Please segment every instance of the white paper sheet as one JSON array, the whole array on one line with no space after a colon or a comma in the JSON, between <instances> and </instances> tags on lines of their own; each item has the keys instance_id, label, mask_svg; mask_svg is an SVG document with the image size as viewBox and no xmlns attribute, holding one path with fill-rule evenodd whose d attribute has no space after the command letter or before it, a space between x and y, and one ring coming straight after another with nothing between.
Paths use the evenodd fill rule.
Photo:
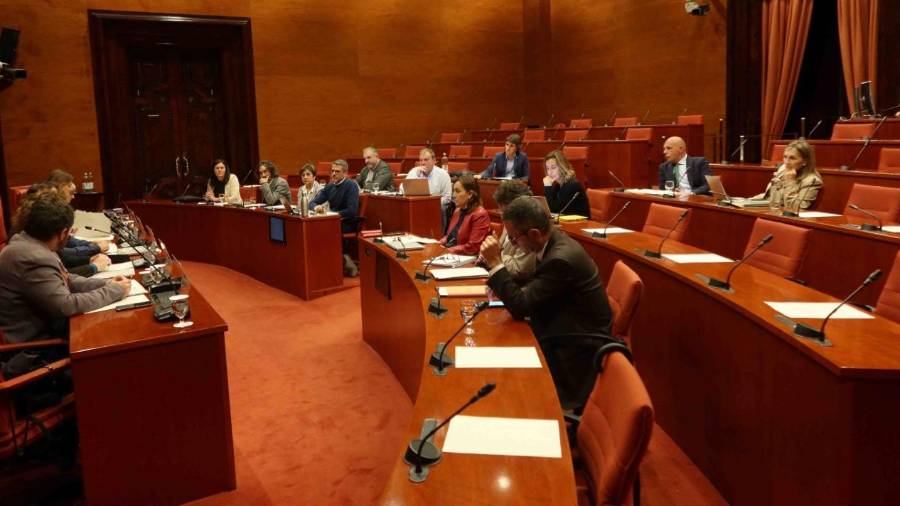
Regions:
<instances>
[{"instance_id":1,"label":"white paper sheet","mask_svg":"<svg viewBox=\"0 0 900 506\"><path fill-rule=\"evenodd\" d=\"M632 193L649 195L662 196L673 196L675 192L671 191L641 188L634 188L632 189L626 189L625 192L628 193Z\"/></svg>"},{"instance_id":2,"label":"white paper sheet","mask_svg":"<svg viewBox=\"0 0 900 506\"><path fill-rule=\"evenodd\" d=\"M142 254L146 255L149 251L148 247L143 246L139 246L140 250L140 254L134 247L128 246L124 246L118 248L118 254L127 255L135 255Z\"/></svg>"},{"instance_id":3,"label":"white paper sheet","mask_svg":"<svg viewBox=\"0 0 900 506\"><path fill-rule=\"evenodd\" d=\"M489 275L488 271L480 267L462 267L460 268L432 269L429 271L435 279L440 280L462 279L475 278L485 278Z\"/></svg>"},{"instance_id":4,"label":"white paper sheet","mask_svg":"<svg viewBox=\"0 0 900 506\"><path fill-rule=\"evenodd\" d=\"M73 236L77 239L88 241L99 241L103 240L107 241L111 241L115 238L113 235L105 234L88 230L83 231L79 230L79 233ZM95 234L97 235L90 235Z\"/></svg>"},{"instance_id":5,"label":"white paper sheet","mask_svg":"<svg viewBox=\"0 0 900 506\"><path fill-rule=\"evenodd\" d=\"M820 218L840 216L839 214L830 213L817 211L802 211L798 214L800 218Z\"/></svg>"},{"instance_id":6,"label":"white paper sheet","mask_svg":"<svg viewBox=\"0 0 900 506\"><path fill-rule=\"evenodd\" d=\"M121 273L129 271L134 272L134 268L132 263L129 260L128 262L114 263L109 266L108 271L113 272Z\"/></svg>"},{"instance_id":7,"label":"white paper sheet","mask_svg":"<svg viewBox=\"0 0 900 506\"><path fill-rule=\"evenodd\" d=\"M454 354L457 368L541 368L540 360L534 347L476 347L456 346Z\"/></svg>"},{"instance_id":8,"label":"white paper sheet","mask_svg":"<svg viewBox=\"0 0 900 506\"><path fill-rule=\"evenodd\" d=\"M662 254L663 257L677 263L685 264L704 263L731 263L733 260L727 258L716 254L708 253L702 253L700 254Z\"/></svg>"},{"instance_id":9,"label":"white paper sheet","mask_svg":"<svg viewBox=\"0 0 900 506\"><path fill-rule=\"evenodd\" d=\"M800 318L823 319L840 303L836 302L771 302L764 302L776 311L792 319ZM832 317L832 319L874 319L874 316L849 305L843 305Z\"/></svg>"},{"instance_id":10,"label":"white paper sheet","mask_svg":"<svg viewBox=\"0 0 900 506\"><path fill-rule=\"evenodd\" d=\"M75 213L73 227L77 229L77 236L84 238L88 240L99 237L103 237L109 235L102 232L93 231L86 228L88 226L101 230L109 231L111 228L111 223L108 217L101 212L88 212L76 209Z\"/></svg>"},{"instance_id":11,"label":"white paper sheet","mask_svg":"<svg viewBox=\"0 0 900 506\"><path fill-rule=\"evenodd\" d=\"M605 230L606 234L615 234L630 233L635 232L628 229L617 227L610 227ZM585 228L587 229L582 229L582 231L589 234L597 233L601 233L605 232L603 228Z\"/></svg>"},{"instance_id":12,"label":"white paper sheet","mask_svg":"<svg viewBox=\"0 0 900 506\"><path fill-rule=\"evenodd\" d=\"M458 267L475 261L477 257L468 255L446 254L436 257L431 260L423 260L422 265L430 265L433 267Z\"/></svg>"},{"instance_id":13,"label":"white paper sheet","mask_svg":"<svg viewBox=\"0 0 900 506\"><path fill-rule=\"evenodd\" d=\"M521 456L555 458L561 458L560 428L557 420L480 417L460 415L451 420L443 446L443 452L488 455Z\"/></svg>"},{"instance_id":14,"label":"white paper sheet","mask_svg":"<svg viewBox=\"0 0 900 506\"><path fill-rule=\"evenodd\" d=\"M143 286L135 279L131 279L131 288L128 296L139 294L144 294L149 291Z\"/></svg>"},{"instance_id":15,"label":"white paper sheet","mask_svg":"<svg viewBox=\"0 0 900 506\"><path fill-rule=\"evenodd\" d=\"M894 225L886 225L882 227L883 231L891 233L900 233L900 226Z\"/></svg>"},{"instance_id":16,"label":"white paper sheet","mask_svg":"<svg viewBox=\"0 0 900 506\"><path fill-rule=\"evenodd\" d=\"M105 311L112 310L119 306L132 304L149 300L145 294L137 294L135 295L130 295L125 298L121 300L111 304L86 313L84 314L88 314L95 313Z\"/></svg>"},{"instance_id":17,"label":"white paper sheet","mask_svg":"<svg viewBox=\"0 0 900 506\"><path fill-rule=\"evenodd\" d=\"M90 277L93 279L111 279L117 276L121 275L127 277L132 277L136 274L133 268L131 270L113 271L110 270L102 272L99 272Z\"/></svg>"}]
</instances>

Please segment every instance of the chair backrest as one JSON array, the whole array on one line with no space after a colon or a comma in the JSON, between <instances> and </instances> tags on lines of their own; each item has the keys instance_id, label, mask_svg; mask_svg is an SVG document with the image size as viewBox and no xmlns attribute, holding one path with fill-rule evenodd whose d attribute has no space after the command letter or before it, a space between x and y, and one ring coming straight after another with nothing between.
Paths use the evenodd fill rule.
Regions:
<instances>
[{"instance_id":1,"label":"chair backrest","mask_svg":"<svg viewBox=\"0 0 900 506\"><path fill-rule=\"evenodd\" d=\"M472 156L472 145L454 145L450 147L449 158L468 158Z\"/></svg>"},{"instance_id":2,"label":"chair backrest","mask_svg":"<svg viewBox=\"0 0 900 506\"><path fill-rule=\"evenodd\" d=\"M396 158L397 156L397 148L379 148L378 150L379 154L379 158L383 159ZM415 155L418 156L418 153Z\"/></svg>"},{"instance_id":3,"label":"chair backrest","mask_svg":"<svg viewBox=\"0 0 900 506\"><path fill-rule=\"evenodd\" d=\"M650 398L642 381L634 367L621 352L613 352L606 356L603 373L599 374L585 408L576 435L577 445L588 479L593 505L621 505L627 503L642 460L646 452L653 430L654 411Z\"/></svg>"},{"instance_id":4,"label":"chair backrest","mask_svg":"<svg viewBox=\"0 0 900 506\"><path fill-rule=\"evenodd\" d=\"M757 218L744 252L745 256L752 249L768 234L773 234L773 239L748 259L746 263L786 278L795 278L800 270L807 251L811 229L792 225L776 221Z\"/></svg>"},{"instance_id":5,"label":"chair backrest","mask_svg":"<svg viewBox=\"0 0 900 506\"><path fill-rule=\"evenodd\" d=\"M843 214L858 217L868 218L868 216L850 208L851 203L861 208L878 216L885 222L900 222L900 188L866 185L854 183Z\"/></svg>"},{"instance_id":6,"label":"chair backrest","mask_svg":"<svg viewBox=\"0 0 900 506\"><path fill-rule=\"evenodd\" d=\"M456 143L461 142L462 134L458 132L444 132L446 133L441 133L439 143Z\"/></svg>"},{"instance_id":7,"label":"chair backrest","mask_svg":"<svg viewBox=\"0 0 900 506\"><path fill-rule=\"evenodd\" d=\"M642 231L642 232L662 237L669 233L685 209L680 207L651 203ZM669 236L671 240L681 241L685 235L690 218L690 210L685 219L681 222Z\"/></svg>"},{"instance_id":8,"label":"chair backrest","mask_svg":"<svg viewBox=\"0 0 900 506\"><path fill-rule=\"evenodd\" d=\"M520 123L518 122L502 122L501 124L500 122L499 130L506 131L520 130Z\"/></svg>"},{"instance_id":9,"label":"chair backrest","mask_svg":"<svg viewBox=\"0 0 900 506\"><path fill-rule=\"evenodd\" d=\"M616 117L614 120L613 126L629 126L636 125L638 121L638 117Z\"/></svg>"},{"instance_id":10,"label":"chair backrest","mask_svg":"<svg viewBox=\"0 0 900 506\"><path fill-rule=\"evenodd\" d=\"M450 161L448 164L449 172L461 172L469 170L469 162L458 162Z\"/></svg>"},{"instance_id":11,"label":"chair backrest","mask_svg":"<svg viewBox=\"0 0 900 506\"><path fill-rule=\"evenodd\" d=\"M879 160L878 171L881 172L900 173L900 148L890 148L882 147L879 156Z\"/></svg>"},{"instance_id":12,"label":"chair backrest","mask_svg":"<svg viewBox=\"0 0 900 506\"><path fill-rule=\"evenodd\" d=\"M545 129L525 129L523 136L523 142L528 142L541 141L545 140Z\"/></svg>"},{"instance_id":13,"label":"chair backrest","mask_svg":"<svg viewBox=\"0 0 900 506\"><path fill-rule=\"evenodd\" d=\"M634 271L619 259L614 266L606 287L606 292L613 315L613 319L611 331L612 336L624 338L628 341L632 320L639 302L643 288L642 280Z\"/></svg>"},{"instance_id":14,"label":"chair backrest","mask_svg":"<svg viewBox=\"0 0 900 506\"><path fill-rule=\"evenodd\" d=\"M643 140L650 141L652 132L652 128L628 128L626 133L625 140Z\"/></svg>"},{"instance_id":15,"label":"chair backrest","mask_svg":"<svg viewBox=\"0 0 900 506\"><path fill-rule=\"evenodd\" d=\"M704 119L703 115L679 115L676 119L676 123L680 125L704 125Z\"/></svg>"},{"instance_id":16,"label":"chair backrest","mask_svg":"<svg viewBox=\"0 0 900 506\"><path fill-rule=\"evenodd\" d=\"M876 313L894 321L900 323L900 251L898 251L895 257L893 266L883 288L876 305Z\"/></svg>"},{"instance_id":17,"label":"chair backrest","mask_svg":"<svg viewBox=\"0 0 900 506\"><path fill-rule=\"evenodd\" d=\"M8 192L9 196L9 209L11 215L17 210L21 202L24 198L27 193L29 186L14 186L10 187Z\"/></svg>"},{"instance_id":18,"label":"chair backrest","mask_svg":"<svg viewBox=\"0 0 900 506\"><path fill-rule=\"evenodd\" d=\"M483 151L483 158L493 158L498 152L504 151L505 147L503 146L484 146Z\"/></svg>"},{"instance_id":19,"label":"chair backrest","mask_svg":"<svg viewBox=\"0 0 900 506\"><path fill-rule=\"evenodd\" d=\"M587 129L592 128L592 118L579 118L577 119L572 119L569 126L570 128Z\"/></svg>"},{"instance_id":20,"label":"chair backrest","mask_svg":"<svg viewBox=\"0 0 900 506\"><path fill-rule=\"evenodd\" d=\"M402 162L386 162L392 174L398 174L401 172L402 168Z\"/></svg>"},{"instance_id":21,"label":"chair backrest","mask_svg":"<svg viewBox=\"0 0 900 506\"><path fill-rule=\"evenodd\" d=\"M0 250L2 250L5 245L8 238L7 231L5 226L5 222L3 219L2 215L0 215ZM0 197L0 209L4 208L3 207L2 197ZM0 343L2 343L2 332L0 332Z\"/></svg>"},{"instance_id":22,"label":"chair backrest","mask_svg":"<svg viewBox=\"0 0 900 506\"><path fill-rule=\"evenodd\" d=\"M609 208L612 201L610 196L611 192L607 190L592 189L588 188L586 191L589 202L591 217L592 220L601 221L605 221L610 217Z\"/></svg>"},{"instance_id":23,"label":"chair backrest","mask_svg":"<svg viewBox=\"0 0 900 506\"><path fill-rule=\"evenodd\" d=\"M588 130L567 130L564 134L564 142L577 141L581 141L586 139L588 135Z\"/></svg>"},{"instance_id":24,"label":"chair backrest","mask_svg":"<svg viewBox=\"0 0 900 506\"><path fill-rule=\"evenodd\" d=\"M330 173L332 165L332 161L318 161L316 165L316 173L317 179L323 177L330 178Z\"/></svg>"},{"instance_id":25,"label":"chair backrest","mask_svg":"<svg viewBox=\"0 0 900 506\"><path fill-rule=\"evenodd\" d=\"M784 152L787 146L788 145L776 143L771 146L770 161L779 166L783 161Z\"/></svg>"},{"instance_id":26,"label":"chair backrest","mask_svg":"<svg viewBox=\"0 0 900 506\"><path fill-rule=\"evenodd\" d=\"M418 160L420 151L426 147L422 145L409 145L405 147L403 159L414 159Z\"/></svg>"},{"instance_id":27,"label":"chair backrest","mask_svg":"<svg viewBox=\"0 0 900 506\"><path fill-rule=\"evenodd\" d=\"M498 222L493 222L493 220L490 224L492 234L496 237L499 238L502 233L503 225L502 223Z\"/></svg>"},{"instance_id":28,"label":"chair backrest","mask_svg":"<svg viewBox=\"0 0 900 506\"><path fill-rule=\"evenodd\" d=\"M870 138L874 133L875 127L875 123L841 123L839 122L834 124L831 140L857 140L865 138Z\"/></svg>"},{"instance_id":29,"label":"chair backrest","mask_svg":"<svg viewBox=\"0 0 900 506\"><path fill-rule=\"evenodd\" d=\"M587 160L588 148L583 146L563 146L563 153L566 158L571 161L578 160Z\"/></svg>"}]
</instances>

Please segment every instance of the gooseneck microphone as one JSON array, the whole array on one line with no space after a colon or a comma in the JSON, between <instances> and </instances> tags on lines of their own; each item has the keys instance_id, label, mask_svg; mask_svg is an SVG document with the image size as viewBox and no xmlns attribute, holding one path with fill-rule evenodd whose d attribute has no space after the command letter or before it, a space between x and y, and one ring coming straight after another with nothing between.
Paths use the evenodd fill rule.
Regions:
<instances>
[{"instance_id":1,"label":"gooseneck microphone","mask_svg":"<svg viewBox=\"0 0 900 506\"><path fill-rule=\"evenodd\" d=\"M609 220L606 223L602 233L595 232L591 234L593 238L603 239L607 239L607 231L609 227L615 219L631 205L631 201L626 201L616 214Z\"/></svg>"},{"instance_id":2,"label":"gooseneck microphone","mask_svg":"<svg viewBox=\"0 0 900 506\"><path fill-rule=\"evenodd\" d=\"M429 279L428 275L428 271L434 261L442 255L438 255L428 259L424 268L421 272L418 269L415 274L415 279L422 281L426 283Z\"/></svg>"},{"instance_id":3,"label":"gooseneck microphone","mask_svg":"<svg viewBox=\"0 0 900 506\"><path fill-rule=\"evenodd\" d=\"M625 190L625 184L612 170L608 170L609 175L621 186L613 189L612 192L624 192Z\"/></svg>"},{"instance_id":4,"label":"gooseneck microphone","mask_svg":"<svg viewBox=\"0 0 900 506\"><path fill-rule=\"evenodd\" d=\"M563 214L571 205L580 194L582 192L576 192L572 197L563 207L557 214L554 221L557 225L560 221L560 218Z\"/></svg>"},{"instance_id":5,"label":"gooseneck microphone","mask_svg":"<svg viewBox=\"0 0 900 506\"><path fill-rule=\"evenodd\" d=\"M395 258L403 260L407 260L409 257L406 251L406 247L402 240L401 236L397 236L396 241L400 244L400 248L396 250L395 254Z\"/></svg>"},{"instance_id":6,"label":"gooseneck microphone","mask_svg":"<svg viewBox=\"0 0 900 506\"><path fill-rule=\"evenodd\" d=\"M876 214L861 208L855 204L850 204L848 207L859 212L876 219L878 222L878 226L867 223L860 224L860 230L871 231L881 231L883 223L881 217Z\"/></svg>"},{"instance_id":7,"label":"gooseneck microphone","mask_svg":"<svg viewBox=\"0 0 900 506\"><path fill-rule=\"evenodd\" d=\"M730 280L735 270L753 255L773 239L773 234L768 234L749 252L734 265L730 270L724 282L715 278L709 278L708 285L712 287L724 290L729 290L731 287Z\"/></svg>"},{"instance_id":8,"label":"gooseneck microphone","mask_svg":"<svg viewBox=\"0 0 900 506\"><path fill-rule=\"evenodd\" d=\"M241 186L244 186L246 183L250 175L254 172L255 172L253 168L252 168L248 170L241 182Z\"/></svg>"},{"instance_id":9,"label":"gooseneck microphone","mask_svg":"<svg viewBox=\"0 0 900 506\"><path fill-rule=\"evenodd\" d=\"M131 234L120 233L119 235L130 247L134 249L138 256L145 261L149 268L157 274L163 282L159 283L160 284L166 283L171 284L175 281L164 271L157 268L155 264L156 260L155 256L145 245L144 249L149 256L145 256L137 240L129 235ZM85 226L85 229L112 235L110 231L101 230L91 226Z\"/></svg>"},{"instance_id":10,"label":"gooseneck microphone","mask_svg":"<svg viewBox=\"0 0 900 506\"><path fill-rule=\"evenodd\" d=\"M794 323L794 333L798 336L815 340L821 344L830 345L825 338L825 327L831 317L837 312L839 308L843 306L865 287L871 284L879 279L882 273L881 269L876 269L864 280L862 284L858 287L829 313L823 321L819 329L815 329L802 323Z\"/></svg>"},{"instance_id":11,"label":"gooseneck microphone","mask_svg":"<svg viewBox=\"0 0 900 506\"><path fill-rule=\"evenodd\" d=\"M440 376L446 375L445 366L453 366L453 360L447 356L445 359L445 353L448 347L464 328L468 325L485 309L489 306L489 301L482 301L475 304L473 313L470 317L466 319L460 327L445 344L438 343L440 350L433 353L428 363L434 367L434 374Z\"/></svg>"},{"instance_id":12,"label":"gooseneck microphone","mask_svg":"<svg viewBox=\"0 0 900 506\"><path fill-rule=\"evenodd\" d=\"M814 133L823 122L821 118L813 127L809 132L806 137L807 138L811 138L813 133Z\"/></svg>"},{"instance_id":13,"label":"gooseneck microphone","mask_svg":"<svg viewBox=\"0 0 900 506\"><path fill-rule=\"evenodd\" d=\"M879 122L874 129L871 135L864 138L863 146L860 148L850 164L849 165L845 164L840 166L839 169L843 171L849 170L853 169L863 153L867 148L870 144L876 134L888 117L884 116Z\"/></svg>"},{"instance_id":14,"label":"gooseneck microphone","mask_svg":"<svg viewBox=\"0 0 900 506\"><path fill-rule=\"evenodd\" d=\"M473 397L442 422L433 428L422 437L411 441L404 457L404 461L411 465L409 475L410 481L417 483L424 481L428 474L428 466L437 463L441 457L441 451L428 441L435 433L463 411L495 390L496 383L486 383Z\"/></svg>"},{"instance_id":15,"label":"gooseneck microphone","mask_svg":"<svg viewBox=\"0 0 900 506\"><path fill-rule=\"evenodd\" d=\"M439 287L435 286L435 290L436 296L432 298L429 304L428 311L434 315L438 318L443 317L441 316L449 310L441 304L441 297Z\"/></svg>"},{"instance_id":16,"label":"gooseneck microphone","mask_svg":"<svg viewBox=\"0 0 900 506\"><path fill-rule=\"evenodd\" d=\"M669 237L683 220L688 216L689 210L685 209L680 215L675 223L666 234L660 242L656 251L645 250L644 255L645 257L660 259L661 257L661 252L664 244Z\"/></svg>"},{"instance_id":17,"label":"gooseneck microphone","mask_svg":"<svg viewBox=\"0 0 900 506\"><path fill-rule=\"evenodd\" d=\"M640 122L638 122L638 125L642 125L650 115L650 110L648 109L645 113Z\"/></svg>"}]
</instances>

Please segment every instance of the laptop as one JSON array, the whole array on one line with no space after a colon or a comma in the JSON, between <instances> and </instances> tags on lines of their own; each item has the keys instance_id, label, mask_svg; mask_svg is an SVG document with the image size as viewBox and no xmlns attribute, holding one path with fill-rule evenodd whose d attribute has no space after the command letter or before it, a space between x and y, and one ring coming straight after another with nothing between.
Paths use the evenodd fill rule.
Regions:
<instances>
[{"instance_id":1,"label":"laptop","mask_svg":"<svg viewBox=\"0 0 900 506\"><path fill-rule=\"evenodd\" d=\"M403 183L403 188L405 196L430 196L430 191L428 181L429 180L422 178L405 179Z\"/></svg>"},{"instance_id":2,"label":"laptop","mask_svg":"<svg viewBox=\"0 0 900 506\"><path fill-rule=\"evenodd\" d=\"M755 199L736 197L730 197L727 193L721 180L720 176L708 175L705 177L712 193L717 200L717 204L722 205L729 205L742 208L764 207L768 207L769 203L768 199Z\"/></svg>"}]
</instances>

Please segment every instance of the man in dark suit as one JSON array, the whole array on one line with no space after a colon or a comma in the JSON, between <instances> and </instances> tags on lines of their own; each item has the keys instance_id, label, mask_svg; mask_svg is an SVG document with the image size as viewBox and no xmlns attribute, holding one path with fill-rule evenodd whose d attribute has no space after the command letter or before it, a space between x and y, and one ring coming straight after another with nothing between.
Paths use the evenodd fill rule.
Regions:
<instances>
[{"instance_id":1,"label":"man in dark suit","mask_svg":"<svg viewBox=\"0 0 900 506\"><path fill-rule=\"evenodd\" d=\"M690 192L694 194L709 194L710 189L705 177L707 175L712 175L708 161L703 157L695 157L687 156L685 142L681 137L674 136L667 139L664 144L664 155L667 161L659 166L659 188L664 190L666 181L673 181L675 189L684 192Z\"/></svg>"},{"instance_id":2,"label":"man in dark suit","mask_svg":"<svg viewBox=\"0 0 900 506\"><path fill-rule=\"evenodd\" d=\"M554 226L546 210L531 196L518 197L503 210L503 220L510 242L538 256L533 277L525 281L516 281L503 264L500 245L496 237L490 236L482 243L481 254L490 271L488 285L495 295L503 301L506 308L516 320L530 317L530 324L535 335L542 344L551 337L563 334L579 334L602 345L609 336L612 316L607 297L595 263L576 241ZM583 350L559 348L555 342L553 351L543 346L548 364L562 399L572 398L581 386L591 368L592 353L575 352Z\"/></svg>"},{"instance_id":3,"label":"man in dark suit","mask_svg":"<svg viewBox=\"0 0 900 506\"><path fill-rule=\"evenodd\" d=\"M517 134L512 134L506 138L504 150L496 154L491 163L478 177L485 178L508 178L527 180L529 179L529 163L527 154L521 151L521 137Z\"/></svg>"},{"instance_id":4,"label":"man in dark suit","mask_svg":"<svg viewBox=\"0 0 900 506\"><path fill-rule=\"evenodd\" d=\"M369 146L363 149L363 156L366 164L362 170L357 176L356 181L360 189L373 190L376 184L379 191L394 191L393 174L386 162L380 159L377 149L373 146Z\"/></svg>"}]
</instances>

